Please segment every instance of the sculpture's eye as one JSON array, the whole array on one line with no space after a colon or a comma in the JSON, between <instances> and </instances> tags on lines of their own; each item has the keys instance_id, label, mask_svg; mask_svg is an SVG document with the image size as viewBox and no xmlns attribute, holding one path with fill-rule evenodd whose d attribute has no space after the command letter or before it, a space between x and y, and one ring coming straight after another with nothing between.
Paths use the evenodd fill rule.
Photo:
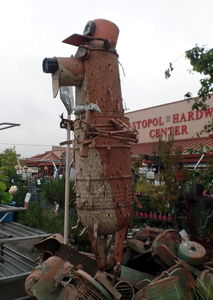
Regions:
<instances>
[{"instance_id":1,"label":"sculpture's eye","mask_svg":"<svg viewBox=\"0 0 213 300\"><path fill-rule=\"evenodd\" d=\"M91 21L88 21L84 29L83 35L87 35L92 36L95 30L95 22Z\"/></svg>"}]
</instances>

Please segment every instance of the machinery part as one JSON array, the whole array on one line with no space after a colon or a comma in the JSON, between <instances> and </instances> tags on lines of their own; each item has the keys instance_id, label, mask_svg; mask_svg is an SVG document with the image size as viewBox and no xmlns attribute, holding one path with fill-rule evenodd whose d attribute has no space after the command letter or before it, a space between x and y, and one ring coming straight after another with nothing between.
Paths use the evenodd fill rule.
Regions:
<instances>
[{"instance_id":1,"label":"machinery part","mask_svg":"<svg viewBox=\"0 0 213 300\"><path fill-rule=\"evenodd\" d=\"M105 299L109 300L112 299L111 295L109 293L104 287L103 285L102 285L96 280L87 273L82 270L79 270L75 272L79 277L83 279L86 285L87 285L88 291L88 293L91 289L90 285L96 289L94 290L96 290L101 294L103 298L99 298L101 299ZM90 299L97 299L95 298L87 298Z\"/></svg>"},{"instance_id":2,"label":"machinery part","mask_svg":"<svg viewBox=\"0 0 213 300\"><path fill-rule=\"evenodd\" d=\"M149 253L151 252L151 248L146 249L144 246L144 242L141 241L133 238L131 239L127 239L126 242L127 246L136 252L140 254L144 254Z\"/></svg>"},{"instance_id":3,"label":"machinery part","mask_svg":"<svg viewBox=\"0 0 213 300\"><path fill-rule=\"evenodd\" d=\"M55 73L58 69L59 68L57 59L55 58L45 58L43 61L42 67L43 71L43 72L48 73Z\"/></svg>"},{"instance_id":4,"label":"machinery part","mask_svg":"<svg viewBox=\"0 0 213 300\"><path fill-rule=\"evenodd\" d=\"M85 113L87 111L92 111L96 112L101 113L101 111L99 107L97 107L99 106L93 103L91 103L89 104L84 106L82 105L76 106L74 109L75 114L78 115Z\"/></svg>"},{"instance_id":5,"label":"machinery part","mask_svg":"<svg viewBox=\"0 0 213 300\"><path fill-rule=\"evenodd\" d=\"M134 298L135 292L134 294L134 289L131 283L127 281L121 280L117 283L116 282L115 289L123 296L119 299L122 300L132 300Z\"/></svg>"},{"instance_id":6,"label":"machinery part","mask_svg":"<svg viewBox=\"0 0 213 300\"><path fill-rule=\"evenodd\" d=\"M60 128L65 129L67 129L67 123L69 123L70 127L70 128L73 132L74 128L74 124L72 120L65 119L63 116L63 112L60 116L61 120L60 124Z\"/></svg>"},{"instance_id":7,"label":"machinery part","mask_svg":"<svg viewBox=\"0 0 213 300\"><path fill-rule=\"evenodd\" d=\"M159 234L163 232L163 229L156 228L152 228L148 226L146 226L143 228L134 235L134 239L135 238L142 241L149 239L153 239L152 240L156 238Z\"/></svg>"},{"instance_id":8,"label":"machinery part","mask_svg":"<svg viewBox=\"0 0 213 300\"><path fill-rule=\"evenodd\" d=\"M62 288L62 289L57 298L57 300L75 300L79 299L78 297L78 293L75 287L71 284L70 284L66 286Z\"/></svg>"},{"instance_id":9,"label":"machinery part","mask_svg":"<svg viewBox=\"0 0 213 300\"><path fill-rule=\"evenodd\" d=\"M134 251L128 247L125 247L122 259L122 265L126 265L130 259L131 259L134 254Z\"/></svg>"},{"instance_id":10,"label":"machinery part","mask_svg":"<svg viewBox=\"0 0 213 300\"><path fill-rule=\"evenodd\" d=\"M170 276L178 276L180 281L181 289L182 287L185 296L187 300L192 300L194 299L192 293L192 289L195 288L196 284L196 282L194 277L191 272L184 268L176 268L170 272Z\"/></svg>"},{"instance_id":11,"label":"machinery part","mask_svg":"<svg viewBox=\"0 0 213 300\"><path fill-rule=\"evenodd\" d=\"M137 290L140 290L144 288L149 284L151 283L151 280L147 279L144 279L142 280L137 284L136 285Z\"/></svg>"},{"instance_id":12,"label":"machinery part","mask_svg":"<svg viewBox=\"0 0 213 300\"><path fill-rule=\"evenodd\" d=\"M184 241L179 245L178 252L178 256L183 259L190 264L194 266L203 264L206 258L206 250L201 244L191 241Z\"/></svg>"},{"instance_id":13,"label":"machinery part","mask_svg":"<svg viewBox=\"0 0 213 300\"><path fill-rule=\"evenodd\" d=\"M83 78L83 67L80 61L78 61L72 57L68 58L59 57L57 58L45 58L43 61L43 71L46 73L51 73L52 75L52 85L53 95L54 99L57 96L59 88L63 86L71 86L75 85L76 86L81 85Z\"/></svg>"},{"instance_id":14,"label":"machinery part","mask_svg":"<svg viewBox=\"0 0 213 300\"><path fill-rule=\"evenodd\" d=\"M46 261L47 259L55 255L54 254L54 253L48 250L46 252L45 250L42 254L42 262Z\"/></svg>"},{"instance_id":15,"label":"machinery part","mask_svg":"<svg viewBox=\"0 0 213 300\"><path fill-rule=\"evenodd\" d=\"M34 294L32 290L32 286L33 287L35 283L37 283L39 279L40 279L42 275L42 271L39 269L34 270L26 279L25 282L25 289L26 293L30 296L34 296Z\"/></svg>"},{"instance_id":16,"label":"machinery part","mask_svg":"<svg viewBox=\"0 0 213 300\"><path fill-rule=\"evenodd\" d=\"M135 296L134 300L140 300L145 298L147 300L159 300L159 296L164 300L188 300L184 295L182 290L180 284L179 278L176 276L172 276L170 277L164 278L158 281L152 283L152 282L144 288L138 291Z\"/></svg>"},{"instance_id":17,"label":"machinery part","mask_svg":"<svg viewBox=\"0 0 213 300\"><path fill-rule=\"evenodd\" d=\"M155 256L159 257L161 261L159 262L157 259L157 263L158 261L160 265L162 261L165 265L172 267L170 266L172 266L176 264L176 257L173 253L166 245L162 244L155 246Z\"/></svg>"},{"instance_id":18,"label":"machinery part","mask_svg":"<svg viewBox=\"0 0 213 300\"><path fill-rule=\"evenodd\" d=\"M153 250L153 255L157 254L156 253L156 250L160 244L164 244L174 255L177 255L177 251L182 239L180 235L177 231L172 229L169 229L164 231L157 236L153 242L152 246Z\"/></svg>"},{"instance_id":19,"label":"machinery part","mask_svg":"<svg viewBox=\"0 0 213 300\"><path fill-rule=\"evenodd\" d=\"M92 284L86 279L80 276L75 274L72 278L72 284L76 290L77 291L77 295L76 299L81 300L89 299L92 300L108 300L100 291L96 289L94 285ZM110 295L108 296L111 297ZM108 298L110 299L112 298Z\"/></svg>"},{"instance_id":20,"label":"machinery part","mask_svg":"<svg viewBox=\"0 0 213 300\"><path fill-rule=\"evenodd\" d=\"M40 251L42 252L47 251L52 251L50 252L55 253L57 251L61 244L64 244L64 239L62 235L60 234L54 234L34 244L34 247Z\"/></svg>"},{"instance_id":21,"label":"machinery part","mask_svg":"<svg viewBox=\"0 0 213 300\"><path fill-rule=\"evenodd\" d=\"M154 276L150 275L150 274L139 271L136 270L125 266L121 265L121 278L122 280L126 280L138 288L139 290L138 286L140 286L141 282L145 280L147 280L149 284L154 278Z\"/></svg>"},{"instance_id":22,"label":"machinery part","mask_svg":"<svg viewBox=\"0 0 213 300\"><path fill-rule=\"evenodd\" d=\"M60 98L65 107L67 111L68 115L72 113L74 106L74 105L73 88L69 86L62 86L64 87L60 87Z\"/></svg>"},{"instance_id":23,"label":"machinery part","mask_svg":"<svg viewBox=\"0 0 213 300\"><path fill-rule=\"evenodd\" d=\"M106 273L104 272L98 271L95 276L96 280L102 284L110 293L111 294L112 294L114 299L119 300L120 300L122 296L115 288L110 282L107 278Z\"/></svg>"},{"instance_id":24,"label":"machinery part","mask_svg":"<svg viewBox=\"0 0 213 300\"><path fill-rule=\"evenodd\" d=\"M202 271L199 275L196 280L197 286L197 287L200 292L206 299L210 299L212 297L213 293L213 272L212 272L207 269L203 271Z\"/></svg>"},{"instance_id":25,"label":"machinery part","mask_svg":"<svg viewBox=\"0 0 213 300\"><path fill-rule=\"evenodd\" d=\"M57 290L58 292L60 289L60 285L62 281L66 276L70 274L73 267L68 261L65 261L58 257L52 256L45 261L38 269L32 272L27 278L25 282L25 289L28 294L32 296L36 296L40 300L52 300L56 299L57 293L53 293Z\"/></svg>"}]
</instances>

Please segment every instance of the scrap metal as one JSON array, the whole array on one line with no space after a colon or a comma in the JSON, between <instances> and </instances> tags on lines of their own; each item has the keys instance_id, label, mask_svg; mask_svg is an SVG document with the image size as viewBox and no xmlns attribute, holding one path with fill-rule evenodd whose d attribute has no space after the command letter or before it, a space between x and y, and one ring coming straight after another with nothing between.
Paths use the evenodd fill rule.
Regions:
<instances>
[{"instance_id":1,"label":"scrap metal","mask_svg":"<svg viewBox=\"0 0 213 300\"><path fill-rule=\"evenodd\" d=\"M132 179L130 158L131 144L137 142L137 131L129 128L129 121L124 115L121 92L117 52L116 47L119 31L118 26L108 20L98 19L88 22L82 35L74 34L63 41L79 47L74 57L66 58L43 59L43 72L52 73L53 83L53 96L57 95L58 89L62 86L76 86L76 105L74 109L76 116L74 123L74 146L76 173L77 210L79 221L88 233L91 246L95 254L99 270L104 271L107 265L107 239L111 234L114 240L113 251L114 264L119 272L119 268L122 258L124 241L126 236L129 220L131 216L131 209L133 196L132 191Z\"/></svg>"},{"instance_id":2,"label":"scrap metal","mask_svg":"<svg viewBox=\"0 0 213 300\"><path fill-rule=\"evenodd\" d=\"M28 294L40 300L82 299L99 300L143 299L150 300L166 299L171 300L193 300L196 291L209 297L209 293L213 292L213 263L207 262L205 248L201 245L192 241L184 241L178 231L171 229L165 230L145 226L133 236L127 238L128 223L131 216L132 194L132 177L130 167L130 154L131 144L137 142L137 132L129 128L128 120L124 115L122 103L116 46L119 30L115 24L106 20L98 19L87 23L83 35L74 34L63 41L79 47L74 57L45 59L43 63L43 70L48 73L52 73L54 98L61 86L76 86L76 92L76 117L73 123L76 176L76 188L78 221L88 233L89 240L96 259L98 270L94 277L86 272L83 264L76 265L72 256L67 260L60 257L60 250L63 246L63 252L70 253L70 247L64 243L56 234L35 246L42 252L40 264L26 280L25 287ZM62 117L62 127L66 128L66 121Z\"/></svg>"},{"instance_id":3,"label":"scrap metal","mask_svg":"<svg viewBox=\"0 0 213 300\"><path fill-rule=\"evenodd\" d=\"M187 256L187 261L179 256L181 245L186 242L183 240L179 241L179 232L172 230L160 230L156 228L151 229L144 227L138 232L125 242L126 246L125 250L131 249L131 254L126 261L122 261L120 276L115 277L112 272L105 272L99 271L93 276L84 270L84 265L77 265L73 264L75 259L71 254L71 258L68 262L60 257L61 247L69 253L70 249L68 246L63 244L63 238L56 234L34 245L41 251L42 260L40 264L28 277L25 283L26 292L31 296L35 296L40 300L47 299L60 300L64 299L71 300L84 299L97 300L119 300L123 299L130 300L139 300L143 299L152 300L158 300L160 295L162 299L175 300L193 300L196 292L207 299L211 299L213 291L213 261L204 261L203 256L203 251L200 255L201 260L195 260L200 263L195 266L190 264ZM151 243L147 249L144 250L145 236L149 239L148 231L157 234L156 236L151 238ZM43 254L49 249L53 253L51 257L45 258ZM131 266L137 259L137 270ZM148 268L144 271L144 267L148 260ZM153 263L157 263L157 268L153 269ZM136 239L143 236L143 241ZM201 246L196 242L197 249ZM191 255L192 259L194 255L192 251ZM176 241L176 248L174 244L175 239ZM198 259L199 254L195 255ZM86 256L87 252L82 254ZM191 241L191 245L195 243Z\"/></svg>"}]
</instances>

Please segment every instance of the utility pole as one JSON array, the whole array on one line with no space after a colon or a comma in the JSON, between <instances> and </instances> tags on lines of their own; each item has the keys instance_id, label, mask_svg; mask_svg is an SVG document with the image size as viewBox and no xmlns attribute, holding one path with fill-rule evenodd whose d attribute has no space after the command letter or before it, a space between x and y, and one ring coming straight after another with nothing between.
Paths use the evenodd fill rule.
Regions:
<instances>
[{"instance_id":1,"label":"utility pole","mask_svg":"<svg viewBox=\"0 0 213 300\"><path fill-rule=\"evenodd\" d=\"M65 179L65 194L64 213L64 245L68 244L69 230L69 196L70 176L70 138L71 126L70 128L71 115L73 108L73 101L74 103L72 88L70 87L61 87L60 90L60 98L66 108L67 112L67 128L66 126L67 132L67 137L66 142L67 140L66 151L66 158Z\"/></svg>"}]
</instances>

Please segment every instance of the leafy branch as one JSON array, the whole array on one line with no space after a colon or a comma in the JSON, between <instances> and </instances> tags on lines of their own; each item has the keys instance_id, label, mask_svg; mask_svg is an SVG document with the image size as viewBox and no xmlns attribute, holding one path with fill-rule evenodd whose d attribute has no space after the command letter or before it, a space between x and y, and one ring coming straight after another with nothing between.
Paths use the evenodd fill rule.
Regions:
<instances>
[{"instance_id":1,"label":"leafy branch","mask_svg":"<svg viewBox=\"0 0 213 300\"><path fill-rule=\"evenodd\" d=\"M192 106L192 110L206 110L210 106L205 101L210 98L213 91L213 48L209 49L204 46L200 47L197 45L189 50L185 51L185 57L189 60L192 67L192 71L198 72L204 77L200 79L201 88L198 91L198 98L194 102ZM171 77L171 74L174 69L173 65L170 61L169 67L165 72L165 78L167 79ZM203 130L208 133L213 131L213 122L209 122Z\"/></svg>"}]
</instances>

